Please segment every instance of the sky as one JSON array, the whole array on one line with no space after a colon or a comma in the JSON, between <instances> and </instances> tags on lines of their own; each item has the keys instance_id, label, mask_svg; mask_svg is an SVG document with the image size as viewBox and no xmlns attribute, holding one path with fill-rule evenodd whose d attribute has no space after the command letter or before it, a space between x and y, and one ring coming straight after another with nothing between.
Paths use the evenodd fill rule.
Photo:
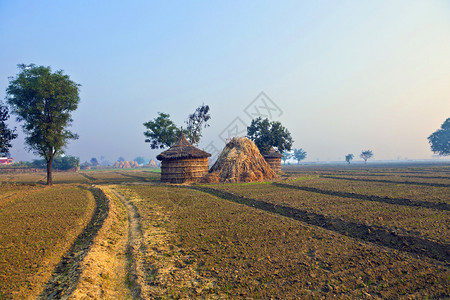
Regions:
<instances>
[{"instance_id":1,"label":"sky","mask_svg":"<svg viewBox=\"0 0 450 300\"><path fill-rule=\"evenodd\" d=\"M307 153L307 161L343 161L346 154L353 153L357 159L362 150L372 149L375 160L431 159L433 155L427 139L450 115L450 1L428 0L366 1L73 1L0 1L0 99L4 99L10 76L15 76L19 71L17 64L31 64L50 66L53 71L62 70L80 85L80 105L74 113L72 130L81 137L69 143L65 153L81 157L82 162L96 156L114 162L121 156L128 160L141 156L154 159L161 150L152 150L145 141L143 123L156 118L159 111L168 113L178 126L183 126L187 116L203 103L211 107L210 127L205 129L199 147L215 154L222 149L226 140L234 135L245 136L245 128L257 115L281 122L290 132L296 148L303 148ZM10 125L18 128L19 138L15 140L10 154L16 160L30 160L38 158L26 150L20 125L11 120Z\"/></svg>"}]
</instances>

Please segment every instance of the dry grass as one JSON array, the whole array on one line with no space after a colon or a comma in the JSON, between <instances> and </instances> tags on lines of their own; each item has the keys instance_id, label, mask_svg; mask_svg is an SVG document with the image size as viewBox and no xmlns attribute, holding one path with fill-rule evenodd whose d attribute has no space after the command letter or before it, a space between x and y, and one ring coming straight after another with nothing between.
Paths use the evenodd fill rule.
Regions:
<instances>
[{"instance_id":1,"label":"dry grass","mask_svg":"<svg viewBox=\"0 0 450 300\"><path fill-rule=\"evenodd\" d=\"M217 182L233 183L238 182L248 182L268 180L276 177L276 175L259 151L256 145L252 141L247 138L233 138L225 147L219 156L217 160L210 170L210 174L205 177L204 182L208 182L212 183Z\"/></svg>"},{"instance_id":2,"label":"dry grass","mask_svg":"<svg viewBox=\"0 0 450 300\"><path fill-rule=\"evenodd\" d=\"M73 186L33 187L31 192L27 190L27 186L20 185L6 205L0 209L0 298L35 298L40 291L43 285L49 278L53 269L81 231L89 221L95 206L93 197L88 191Z\"/></svg>"}]
</instances>

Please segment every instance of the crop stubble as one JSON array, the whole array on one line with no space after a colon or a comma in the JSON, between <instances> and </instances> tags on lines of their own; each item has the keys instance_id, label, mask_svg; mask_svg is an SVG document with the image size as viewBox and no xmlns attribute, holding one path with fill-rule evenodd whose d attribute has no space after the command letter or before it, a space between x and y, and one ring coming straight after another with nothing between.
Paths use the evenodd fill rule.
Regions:
<instances>
[{"instance_id":1,"label":"crop stubble","mask_svg":"<svg viewBox=\"0 0 450 300\"><path fill-rule=\"evenodd\" d=\"M94 200L91 194L85 190L72 186L37 187L33 186L29 189L23 185L18 185L15 193L6 205L0 211L0 295L6 298L33 298L38 294L44 283L48 280L53 269L81 231L88 222L94 210ZM6 190L2 189L0 195Z\"/></svg>"}]
</instances>

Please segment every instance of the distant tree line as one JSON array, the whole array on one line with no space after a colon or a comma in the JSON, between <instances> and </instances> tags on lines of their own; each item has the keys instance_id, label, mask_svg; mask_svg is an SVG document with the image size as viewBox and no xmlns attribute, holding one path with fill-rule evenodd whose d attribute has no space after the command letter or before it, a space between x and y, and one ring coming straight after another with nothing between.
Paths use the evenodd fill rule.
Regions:
<instances>
[{"instance_id":1,"label":"distant tree line","mask_svg":"<svg viewBox=\"0 0 450 300\"><path fill-rule=\"evenodd\" d=\"M52 169L60 170L64 170L77 169L80 165L80 160L78 157L72 156L57 156L53 158ZM47 161L44 159L36 159L38 160L33 160L31 164L31 167L45 169L47 166Z\"/></svg>"}]
</instances>

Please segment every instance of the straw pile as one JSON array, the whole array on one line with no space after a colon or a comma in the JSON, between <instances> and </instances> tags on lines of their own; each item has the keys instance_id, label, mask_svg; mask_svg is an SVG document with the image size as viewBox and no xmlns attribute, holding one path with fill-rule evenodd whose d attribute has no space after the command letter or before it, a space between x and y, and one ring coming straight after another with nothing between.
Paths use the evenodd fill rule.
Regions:
<instances>
[{"instance_id":1,"label":"straw pile","mask_svg":"<svg viewBox=\"0 0 450 300\"><path fill-rule=\"evenodd\" d=\"M211 183L218 182L230 183L260 181L268 180L276 177L275 173L268 164L260 153L258 148L252 141L247 138L234 138L229 142L228 142L215 163L210 170L208 175L205 176L203 181Z\"/></svg>"},{"instance_id":2,"label":"straw pile","mask_svg":"<svg viewBox=\"0 0 450 300\"><path fill-rule=\"evenodd\" d=\"M139 164L137 162L133 161L122 161L120 162L116 161L113 166L113 167L118 168L122 168L126 169L133 168L139 168Z\"/></svg>"},{"instance_id":3,"label":"straw pile","mask_svg":"<svg viewBox=\"0 0 450 300\"><path fill-rule=\"evenodd\" d=\"M155 160L151 159L153 160L150 160L149 165L149 167L154 168L158 168L158 166Z\"/></svg>"}]
</instances>

